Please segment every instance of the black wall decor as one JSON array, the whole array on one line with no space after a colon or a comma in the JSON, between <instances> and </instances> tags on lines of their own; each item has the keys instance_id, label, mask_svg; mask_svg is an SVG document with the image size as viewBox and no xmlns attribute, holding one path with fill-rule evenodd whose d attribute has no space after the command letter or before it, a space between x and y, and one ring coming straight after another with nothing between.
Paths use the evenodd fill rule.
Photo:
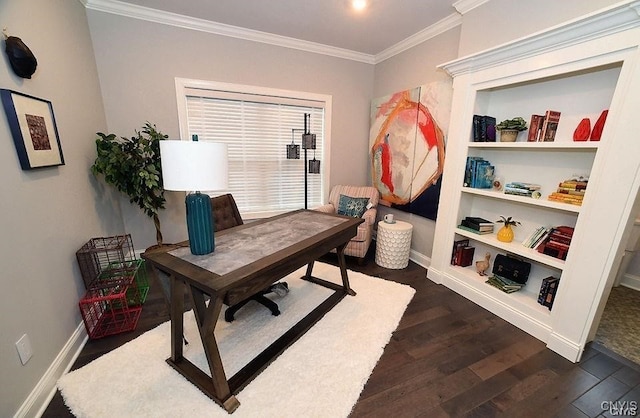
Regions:
<instances>
[{"instance_id":1,"label":"black wall decor","mask_svg":"<svg viewBox=\"0 0 640 418\"><path fill-rule=\"evenodd\" d=\"M4 31L5 39L5 51L8 57L11 66L16 75L20 77L30 79L36 70L37 64L37 60L35 56L32 52L20 38L13 36L8 36Z\"/></svg>"}]
</instances>

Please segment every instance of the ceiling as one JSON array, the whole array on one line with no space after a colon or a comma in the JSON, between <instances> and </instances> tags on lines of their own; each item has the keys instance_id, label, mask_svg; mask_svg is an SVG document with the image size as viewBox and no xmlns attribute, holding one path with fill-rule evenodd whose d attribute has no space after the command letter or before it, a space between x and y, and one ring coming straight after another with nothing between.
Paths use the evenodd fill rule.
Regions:
<instances>
[{"instance_id":1,"label":"ceiling","mask_svg":"<svg viewBox=\"0 0 640 418\"><path fill-rule=\"evenodd\" d=\"M292 39L282 39L288 41L297 40L371 56L376 56L396 46L445 21L457 20L460 16L453 4L470 0L368 0L369 5L364 11L356 12L350 7L350 0L157 0L81 0L89 8L113 12L114 5L122 9L123 6L147 13L164 12L168 17L174 14L192 18L198 22L205 21L232 26L228 29L239 33L238 28L261 34L269 34Z\"/></svg>"}]
</instances>

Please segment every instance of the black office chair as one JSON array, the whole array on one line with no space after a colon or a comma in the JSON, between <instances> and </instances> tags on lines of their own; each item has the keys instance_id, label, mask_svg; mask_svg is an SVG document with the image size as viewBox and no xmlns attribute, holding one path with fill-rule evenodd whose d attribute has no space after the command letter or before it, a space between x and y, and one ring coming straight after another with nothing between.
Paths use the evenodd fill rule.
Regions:
<instances>
[{"instance_id":1,"label":"black office chair","mask_svg":"<svg viewBox=\"0 0 640 418\"><path fill-rule=\"evenodd\" d=\"M211 198L212 208L212 213L215 231L219 231L244 224L232 194L226 194ZM274 284L252 296L234 305L228 307L225 312L225 320L231 323L234 319L235 313L250 301L253 300L268 308L275 317L281 313L280 312L277 304L265 296L266 294L275 293L280 296L284 296L288 291L288 285L284 281Z\"/></svg>"}]
</instances>

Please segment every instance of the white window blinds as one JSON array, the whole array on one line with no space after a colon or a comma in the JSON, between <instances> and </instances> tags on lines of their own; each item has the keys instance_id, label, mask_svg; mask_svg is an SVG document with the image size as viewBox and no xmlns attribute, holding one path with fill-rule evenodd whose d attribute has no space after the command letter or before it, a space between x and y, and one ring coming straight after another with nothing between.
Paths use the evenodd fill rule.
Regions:
<instances>
[{"instance_id":1,"label":"white window blinds","mask_svg":"<svg viewBox=\"0 0 640 418\"><path fill-rule=\"evenodd\" d=\"M309 131L316 135L316 150L307 150L308 161L314 158L321 160L321 173L327 168L322 166L324 139L324 102L292 98L212 90L186 89L186 117L189 136L198 135L199 139L227 143L229 159L229 188L225 192L232 193L242 215L246 219L263 217L305 207L305 168L304 149L300 149L301 159L287 160L286 155L287 145L293 142L301 146L301 137L304 132L304 113L311 114ZM309 174L307 162L307 183L308 207L312 208L322 204L323 188L323 174Z\"/></svg>"}]
</instances>

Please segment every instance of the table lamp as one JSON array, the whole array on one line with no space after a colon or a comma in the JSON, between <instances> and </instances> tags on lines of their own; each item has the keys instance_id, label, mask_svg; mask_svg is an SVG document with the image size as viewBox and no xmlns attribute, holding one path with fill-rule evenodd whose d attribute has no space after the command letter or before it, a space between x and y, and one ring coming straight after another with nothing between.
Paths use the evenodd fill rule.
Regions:
<instances>
[{"instance_id":1,"label":"table lamp","mask_svg":"<svg viewBox=\"0 0 640 418\"><path fill-rule=\"evenodd\" d=\"M160 141L160 148L163 185L165 190L189 192L185 198L187 227L191 253L195 255L205 255L213 252L215 248L214 227L210 197L199 191L208 191L221 190L227 188L228 180L228 161L226 144L203 141L198 141L195 134L192 141L174 140L166 140Z\"/></svg>"}]
</instances>

